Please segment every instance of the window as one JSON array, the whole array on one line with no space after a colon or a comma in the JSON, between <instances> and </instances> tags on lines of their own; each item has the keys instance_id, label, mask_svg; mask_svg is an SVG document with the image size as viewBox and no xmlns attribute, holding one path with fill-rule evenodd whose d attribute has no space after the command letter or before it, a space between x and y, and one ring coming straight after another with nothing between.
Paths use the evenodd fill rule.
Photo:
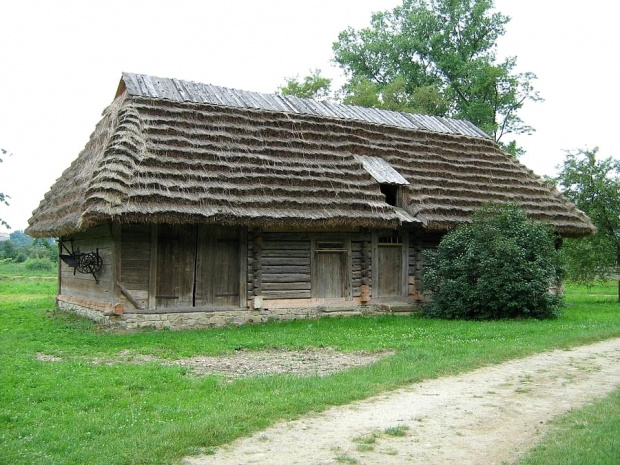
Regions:
<instances>
[{"instance_id":1,"label":"window","mask_svg":"<svg viewBox=\"0 0 620 465\"><path fill-rule=\"evenodd\" d=\"M398 206L398 190L399 186L394 184L380 184L380 188L381 192L385 195L386 203L392 206Z\"/></svg>"},{"instance_id":2,"label":"window","mask_svg":"<svg viewBox=\"0 0 620 465\"><path fill-rule=\"evenodd\" d=\"M377 242L378 244L383 245L388 245L392 244L394 245L398 244L402 244L402 238L398 233L394 232L394 233L387 235L382 235L378 237Z\"/></svg>"},{"instance_id":3,"label":"window","mask_svg":"<svg viewBox=\"0 0 620 465\"><path fill-rule=\"evenodd\" d=\"M344 242L338 241L331 241L329 242L317 242L316 245L316 250L319 251L346 251L345 245Z\"/></svg>"}]
</instances>

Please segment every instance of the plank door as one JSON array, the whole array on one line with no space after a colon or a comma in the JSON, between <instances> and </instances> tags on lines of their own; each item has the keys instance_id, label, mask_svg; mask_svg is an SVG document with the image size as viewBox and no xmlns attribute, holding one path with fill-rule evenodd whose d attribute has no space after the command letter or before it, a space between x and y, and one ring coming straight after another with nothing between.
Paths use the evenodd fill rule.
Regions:
<instances>
[{"instance_id":1,"label":"plank door","mask_svg":"<svg viewBox=\"0 0 620 465\"><path fill-rule=\"evenodd\" d=\"M313 297L318 298L347 298L349 291L348 253L347 243L343 241L317 241L314 248L313 291Z\"/></svg>"},{"instance_id":2,"label":"plank door","mask_svg":"<svg viewBox=\"0 0 620 465\"><path fill-rule=\"evenodd\" d=\"M196 227L184 225L160 225L158 228L157 251L156 308L189 307L193 306L193 292L195 269Z\"/></svg>"},{"instance_id":3,"label":"plank door","mask_svg":"<svg viewBox=\"0 0 620 465\"><path fill-rule=\"evenodd\" d=\"M376 270L373 270L373 275L376 271L376 297L403 297L405 288L406 262L406 250L402 236L397 234L388 234L386 235L379 235L376 241Z\"/></svg>"},{"instance_id":4,"label":"plank door","mask_svg":"<svg viewBox=\"0 0 620 465\"><path fill-rule=\"evenodd\" d=\"M378 260L378 297L402 296L402 245L385 245L379 244L377 256Z\"/></svg>"},{"instance_id":5,"label":"plank door","mask_svg":"<svg viewBox=\"0 0 620 465\"><path fill-rule=\"evenodd\" d=\"M196 283L195 306L202 306L219 305L239 307L240 297L241 280L240 271L241 259L240 236L239 229L204 226L200 228L198 240L197 261L197 278Z\"/></svg>"}]
</instances>

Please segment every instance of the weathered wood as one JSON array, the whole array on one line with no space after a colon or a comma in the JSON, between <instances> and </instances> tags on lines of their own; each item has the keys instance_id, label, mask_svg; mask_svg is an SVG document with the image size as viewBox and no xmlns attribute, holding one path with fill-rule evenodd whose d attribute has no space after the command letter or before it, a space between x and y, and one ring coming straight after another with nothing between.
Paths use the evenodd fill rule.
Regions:
<instances>
[{"instance_id":1,"label":"weathered wood","mask_svg":"<svg viewBox=\"0 0 620 465\"><path fill-rule=\"evenodd\" d=\"M238 302L240 308L246 307L248 283L247 275L248 265L248 247L247 228L239 228L240 239L239 240L240 257L238 271L239 286L238 295Z\"/></svg>"},{"instance_id":2,"label":"weathered wood","mask_svg":"<svg viewBox=\"0 0 620 465\"><path fill-rule=\"evenodd\" d=\"M89 229L88 231L82 232L77 232L67 236L64 236L63 239L68 241L73 240L75 241L88 239L89 240L98 241L101 239L110 238L110 230L108 224L103 224Z\"/></svg>"},{"instance_id":3,"label":"weathered wood","mask_svg":"<svg viewBox=\"0 0 620 465\"><path fill-rule=\"evenodd\" d=\"M125 262L123 262L121 283L122 282L126 284L132 283L132 286L136 286L135 288L148 291L149 287L149 267L150 261L141 261L139 267L137 264L131 267L127 266Z\"/></svg>"},{"instance_id":4,"label":"weathered wood","mask_svg":"<svg viewBox=\"0 0 620 465\"><path fill-rule=\"evenodd\" d=\"M262 295L266 298L276 298L297 299L311 298L311 291L304 291L284 290L282 291L264 291Z\"/></svg>"},{"instance_id":5,"label":"weathered wood","mask_svg":"<svg viewBox=\"0 0 620 465\"><path fill-rule=\"evenodd\" d=\"M57 295L63 294L62 293L62 263L63 263L61 259L58 259L57 272L57 290L58 288ZM62 248L61 247L60 240L57 245L58 251L58 255L59 257L62 252Z\"/></svg>"},{"instance_id":6,"label":"weathered wood","mask_svg":"<svg viewBox=\"0 0 620 465\"><path fill-rule=\"evenodd\" d=\"M262 246L265 251L270 250L276 250L280 251L289 250L293 251L296 250L310 250L310 241L300 241L296 242L290 241L291 242L269 241L265 240L262 245Z\"/></svg>"},{"instance_id":7,"label":"weathered wood","mask_svg":"<svg viewBox=\"0 0 620 465\"><path fill-rule=\"evenodd\" d=\"M274 266L263 266L262 269L264 275L271 274L310 274L310 264L297 266L292 265Z\"/></svg>"},{"instance_id":8,"label":"weathered wood","mask_svg":"<svg viewBox=\"0 0 620 465\"><path fill-rule=\"evenodd\" d=\"M264 273L262 276L262 283L294 282L303 282L309 280L310 274L268 274Z\"/></svg>"},{"instance_id":9,"label":"weathered wood","mask_svg":"<svg viewBox=\"0 0 620 465\"><path fill-rule=\"evenodd\" d=\"M371 241L366 240L362 244L361 259L362 257L362 272L361 285L371 286L371 263L372 245Z\"/></svg>"},{"instance_id":10,"label":"weathered wood","mask_svg":"<svg viewBox=\"0 0 620 465\"><path fill-rule=\"evenodd\" d=\"M309 253L305 256L295 258L287 257L266 257L262 258L263 267L272 266L300 265L310 265L310 258Z\"/></svg>"},{"instance_id":11,"label":"weathered wood","mask_svg":"<svg viewBox=\"0 0 620 465\"><path fill-rule=\"evenodd\" d=\"M148 308L152 309L156 308L157 304L156 300L157 276L158 250L158 225L152 224L150 230L150 248L148 272L148 288L149 292L148 303Z\"/></svg>"},{"instance_id":12,"label":"weathered wood","mask_svg":"<svg viewBox=\"0 0 620 465\"><path fill-rule=\"evenodd\" d=\"M150 237L143 240L134 239L137 241L135 242L131 242L127 240L123 237L121 244L123 253L122 258L123 261L134 260L149 260L150 256Z\"/></svg>"},{"instance_id":13,"label":"weathered wood","mask_svg":"<svg viewBox=\"0 0 620 465\"><path fill-rule=\"evenodd\" d=\"M401 297L408 297L408 278L409 262L408 258L409 252L408 253L409 236L407 231L401 231L401 235L403 239L402 243L401 254L402 265L401 268Z\"/></svg>"},{"instance_id":14,"label":"weathered wood","mask_svg":"<svg viewBox=\"0 0 620 465\"><path fill-rule=\"evenodd\" d=\"M69 295L89 300L110 303L110 290L106 286L98 285L96 284L94 279L90 275L90 280L84 279L76 279L71 275L65 275L63 278L63 291L65 295Z\"/></svg>"},{"instance_id":15,"label":"weathered wood","mask_svg":"<svg viewBox=\"0 0 620 465\"><path fill-rule=\"evenodd\" d=\"M306 249L298 249L294 250L263 250L262 255L265 258L302 258L309 257L310 251Z\"/></svg>"},{"instance_id":16,"label":"weathered wood","mask_svg":"<svg viewBox=\"0 0 620 465\"><path fill-rule=\"evenodd\" d=\"M70 237L63 237L62 240L65 247L70 250L72 246L69 239L73 237L73 252L87 253L98 251L103 263L101 270L96 273L97 280L89 273L81 273L61 260L59 264L59 280L61 284L61 292L88 300L112 303L114 288L111 280L112 274L115 270L113 256L113 242L109 225L103 225L86 232L74 234ZM60 252L66 253L63 247Z\"/></svg>"},{"instance_id":17,"label":"weathered wood","mask_svg":"<svg viewBox=\"0 0 620 465\"><path fill-rule=\"evenodd\" d=\"M310 290L311 286L310 282L279 282L277 283L263 283L263 292L269 291L288 290Z\"/></svg>"},{"instance_id":18,"label":"weathered wood","mask_svg":"<svg viewBox=\"0 0 620 465\"><path fill-rule=\"evenodd\" d=\"M119 288L114 285L120 279L122 271L121 248L121 223L113 222L110 227L111 241L111 252L110 254L112 263L110 269L110 280L112 287L112 291L110 294L110 303L113 305L120 301L120 295Z\"/></svg>"},{"instance_id":19,"label":"weathered wood","mask_svg":"<svg viewBox=\"0 0 620 465\"><path fill-rule=\"evenodd\" d=\"M245 287L241 293L241 280L245 281L246 271L245 265L241 270L241 249L248 246L241 242L239 228L229 228L213 226L201 226L198 231L196 262L195 306L225 305L240 307L242 295L245 307Z\"/></svg>"},{"instance_id":20,"label":"weathered wood","mask_svg":"<svg viewBox=\"0 0 620 465\"><path fill-rule=\"evenodd\" d=\"M309 243L311 238L310 234L302 232L271 232L267 233L263 233L263 237L264 237L266 241L275 242L295 242L304 241Z\"/></svg>"},{"instance_id":21,"label":"weathered wood","mask_svg":"<svg viewBox=\"0 0 620 465\"><path fill-rule=\"evenodd\" d=\"M377 284L376 293L376 297L395 297L403 295L403 279L405 263L403 263L403 244L376 244L377 277L376 284Z\"/></svg>"},{"instance_id":22,"label":"weathered wood","mask_svg":"<svg viewBox=\"0 0 620 465\"><path fill-rule=\"evenodd\" d=\"M263 256L263 245L264 243L263 238L260 233L260 231L257 231L254 236L253 245L254 262L253 263L253 296L260 296L262 291L262 271L261 271Z\"/></svg>"},{"instance_id":23,"label":"weathered wood","mask_svg":"<svg viewBox=\"0 0 620 465\"><path fill-rule=\"evenodd\" d=\"M345 297L346 263L346 255L342 252L334 252L330 253L321 253L316 255L315 259L316 263L315 267L316 275L314 282L316 286L316 297L321 298L341 298Z\"/></svg>"},{"instance_id":24,"label":"weathered wood","mask_svg":"<svg viewBox=\"0 0 620 465\"><path fill-rule=\"evenodd\" d=\"M136 309L143 309L143 308L139 302L134 298L130 291L123 286L123 284L118 281L116 281L116 285L120 290L120 291L132 304Z\"/></svg>"},{"instance_id":25,"label":"weathered wood","mask_svg":"<svg viewBox=\"0 0 620 465\"><path fill-rule=\"evenodd\" d=\"M156 296L177 296L177 299L157 298L156 307L193 306L194 277L196 250L196 227L184 225L158 225L157 277Z\"/></svg>"}]
</instances>

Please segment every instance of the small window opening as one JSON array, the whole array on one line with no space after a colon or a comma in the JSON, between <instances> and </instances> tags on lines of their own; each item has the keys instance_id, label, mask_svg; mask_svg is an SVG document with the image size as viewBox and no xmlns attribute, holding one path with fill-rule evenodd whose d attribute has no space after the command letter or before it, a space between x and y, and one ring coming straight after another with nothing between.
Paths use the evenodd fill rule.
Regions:
<instances>
[{"instance_id":1,"label":"small window opening","mask_svg":"<svg viewBox=\"0 0 620 465\"><path fill-rule=\"evenodd\" d=\"M402 237L396 232L395 232L388 235L382 235L378 237L378 244L402 244Z\"/></svg>"},{"instance_id":2,"label":"small window opening","mask_svg":"<svg viewBox=\"0 0 620 465\"><path fill-rule=\"evenodd\" d=\"M386 199L386 203L392 206L398 206L397 204L398 194L398 190L399 186L392 184L380 184L380 191L384 194Z\"/></svg>"},{"instance_id":3,"label":"small window opening","mask_svg":"<svg viewBox=\"0 0 620 465\"><path fill-rule=\"evenodd\" d=\"M344 242L339 242L333 241L335 242L317 242L316 249L319 250L340 251L346 250L345 249L345 247Z\"/></svg>"}]
</instances>

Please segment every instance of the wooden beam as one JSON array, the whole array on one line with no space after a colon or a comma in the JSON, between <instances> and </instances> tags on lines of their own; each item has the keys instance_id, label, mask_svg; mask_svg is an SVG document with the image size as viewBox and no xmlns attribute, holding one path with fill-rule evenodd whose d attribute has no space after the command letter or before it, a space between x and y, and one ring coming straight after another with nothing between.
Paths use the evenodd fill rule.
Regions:
<instances>
[{"instance_id":1,"label":"wooden beam","mask_svg":"<svg viewBox=\"0 0 620 465\"><path fill-rule=\"evenodd\" d=\"M239 242L240 252L240 273L239 296L240 300L239 305L242 309L247 307L247 290L248 266L248 232L246 227L240 227L240 238Z\"/></svg>"},{"instance_id":2,"label":"wooden beam","mask_svg":"<svg viewBox=\"0 0 620 465\"><path fill-rule=\"evenodd\" d=\"M148 299L148 308L152 309L156 308L157 278L157 262L158 240L158 231L157 224L151 224L149 265L148 274L149 272Z\"/></svg>"},{"instance_id":3,"label":"wooden beam","mask_svg":"<svg viewBox=\"0 0 620 465\"><path fill-rule=\"evenodd\" d=\"M125 287L118 281L115 282L116 286L121 292L132 304L135 308L139 310L143 310L143 308Z\"/></svg>"},{"instance_id":4,"label":"wooden beam","mask_svg":"<svg viewBox=\"0 0 620 465\"><path fill-rule=\"evenodd\" d=\"M111 285L110 302L113 306L120 301L120 295L119 290L115 285L121 278L121 227L120 223L113 222L110 226L111 242L111 275L110 283Z\"/></svg>"},{"instance_id":5,"label":"wooden beam","mask_svg":"<svg viewBox=\"0 0 620 465\"><path fill-rule=\"evenodd\" d=\"M408 275L409 265L408 261L409 253L409 235L407 231L401 231L402 249L402 263L401 274L402 278L401 283L401 295L404 297L408 297L409 291L409 286Z\"/></svg>"}]
</instances>

